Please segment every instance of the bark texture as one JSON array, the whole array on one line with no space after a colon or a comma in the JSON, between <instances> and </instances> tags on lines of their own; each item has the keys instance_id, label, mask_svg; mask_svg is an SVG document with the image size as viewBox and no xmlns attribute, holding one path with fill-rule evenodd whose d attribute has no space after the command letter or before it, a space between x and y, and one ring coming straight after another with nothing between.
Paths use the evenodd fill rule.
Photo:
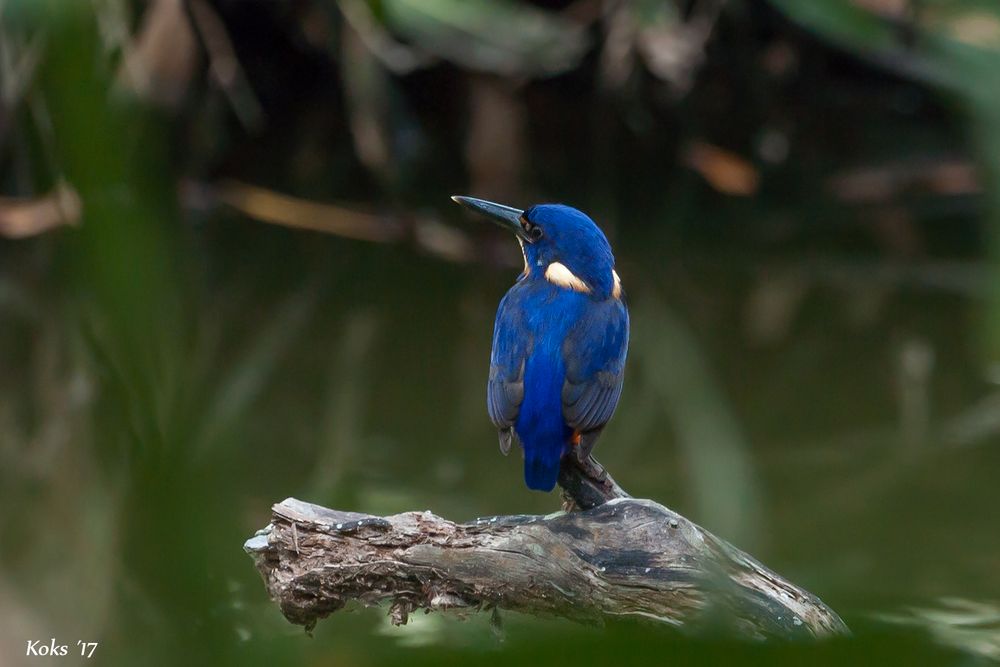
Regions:
<instances>
[{"instance_id":1,"label":"bark texture","mask_svg":"<svg viewBox=\"0 0 1000 667\"><path fill-rule=\"evenodd\" d=\"M814 595L787 581L741 551L669 509L650 500L630 498L592 458L586 462L566 461L559 480L570 510L547 516L514 515L483 518L459 524L424 511L382 517L332 510L290 498L272 507L272 523L247 542L244 549L252 556L270 594L289 621L311 628L318 620L354 601L369 604L389 603L393 622L404 623L414 609L470 611L495 608L595 622L616 617L640 617L682 628L721 627L744 638L820 638L849 632L840 618Z\"/></svg>"}]
</instances>

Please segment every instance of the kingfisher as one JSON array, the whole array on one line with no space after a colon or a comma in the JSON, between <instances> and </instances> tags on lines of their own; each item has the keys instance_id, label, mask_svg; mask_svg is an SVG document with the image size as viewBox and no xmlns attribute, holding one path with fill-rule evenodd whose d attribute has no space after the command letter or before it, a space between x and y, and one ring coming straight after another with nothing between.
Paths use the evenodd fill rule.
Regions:
<instances>
[{"instance_id":1,"label":"kingfisher","mask_svg":"<svg viewBox=\"0 0 1000 667\"><path fill-rule=\"evenodd\" d=\"M524 210L467 196L453 196L453 201L491 220L516 235L524 258L524 270L500 302L495 321L487 393L488 414L498 430L500 450L505 456L516 443L524 450L524 481L530 489L549 492L555 487L563 457L572 454L585 461L615 410L621 394L629 337L629 317L611 246L602 230L585 213L564 204L538 204Z\"/></svg>"}]
</instances>

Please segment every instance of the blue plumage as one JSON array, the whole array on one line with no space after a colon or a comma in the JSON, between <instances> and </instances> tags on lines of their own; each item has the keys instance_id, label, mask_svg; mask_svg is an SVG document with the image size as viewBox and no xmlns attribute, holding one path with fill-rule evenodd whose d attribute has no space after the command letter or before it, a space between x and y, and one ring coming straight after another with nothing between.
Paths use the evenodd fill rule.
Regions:
<instances>
[{"instance_id":1,"label":"blue plumage","mask_svg":"<svg viewBox=\"0 0 1000 667\"><path fill-rule=\"evenodd\" d=\"M539 205L523 211L468 198L455 200L493 218L516 233L525 255L525 270L500 303L495 324L488 390L488 411L499 432L501 449L506 453L515 442L524 448L524 479L529 488L549 492L556 484L561 458L575 447L578 455L586 458L614 411L620 396L628 342L629 321L610 246L601 230L583 213L565 205Z\"/></svg>"}]
</instances>

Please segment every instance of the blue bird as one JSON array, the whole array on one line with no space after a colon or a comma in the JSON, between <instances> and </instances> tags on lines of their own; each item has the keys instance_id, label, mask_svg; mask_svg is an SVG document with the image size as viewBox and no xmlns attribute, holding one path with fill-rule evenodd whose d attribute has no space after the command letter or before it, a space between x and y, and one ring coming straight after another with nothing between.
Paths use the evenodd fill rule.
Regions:
<instances>
[{"instance_id":1,"label":"blue bird","mask_svg":"<svg viewBox=\"0 0 1000 667\"><path fill-rule=\"evenodd\" d=\"M581 461L589 456L604 426L610 419L620 398L629 337L629 316L611 248L603 232L584 212L562 204L538 204L524 211L475 198L456 196L454 202L485 216L516 235L524 255L525 269L500 303L495 322L487 395L488 414L498 430L501 451L506 455L516 442L524 449L524 479L530 490L551 491L557 482L561 459L573 449Z\"/></svg>"}]
</instances>

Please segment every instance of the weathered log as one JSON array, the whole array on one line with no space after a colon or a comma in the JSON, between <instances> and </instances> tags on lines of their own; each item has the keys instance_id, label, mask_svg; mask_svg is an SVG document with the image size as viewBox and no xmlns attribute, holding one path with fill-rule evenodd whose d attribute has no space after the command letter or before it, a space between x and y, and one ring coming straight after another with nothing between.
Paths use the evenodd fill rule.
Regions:
<instances>
[{"instance_id":1,"label":"weathered log","mask_svg":"<svg viewBox=\"0 0 1000 667\"><path fill-rule=\"evenodd\" d=\"M369 605L389 602L393 623L405 623L409 613L417 609L463 611L503 609L596 622L617 617L639 617L687 629L718 625L742 637L818 638L848 633L845 623L815 596L780 577L749 556L667 508L652 501L630 498L593 459L583 464L567 459L559 479L572 511L545 516L518 515L483 518L467 523L452 523L425 510L382 517L327 509L290 498L272 507L272 523L245 544L273 597L289 621L311 628L316 621L354 601Z\"/></svg>"}]
</instances>

